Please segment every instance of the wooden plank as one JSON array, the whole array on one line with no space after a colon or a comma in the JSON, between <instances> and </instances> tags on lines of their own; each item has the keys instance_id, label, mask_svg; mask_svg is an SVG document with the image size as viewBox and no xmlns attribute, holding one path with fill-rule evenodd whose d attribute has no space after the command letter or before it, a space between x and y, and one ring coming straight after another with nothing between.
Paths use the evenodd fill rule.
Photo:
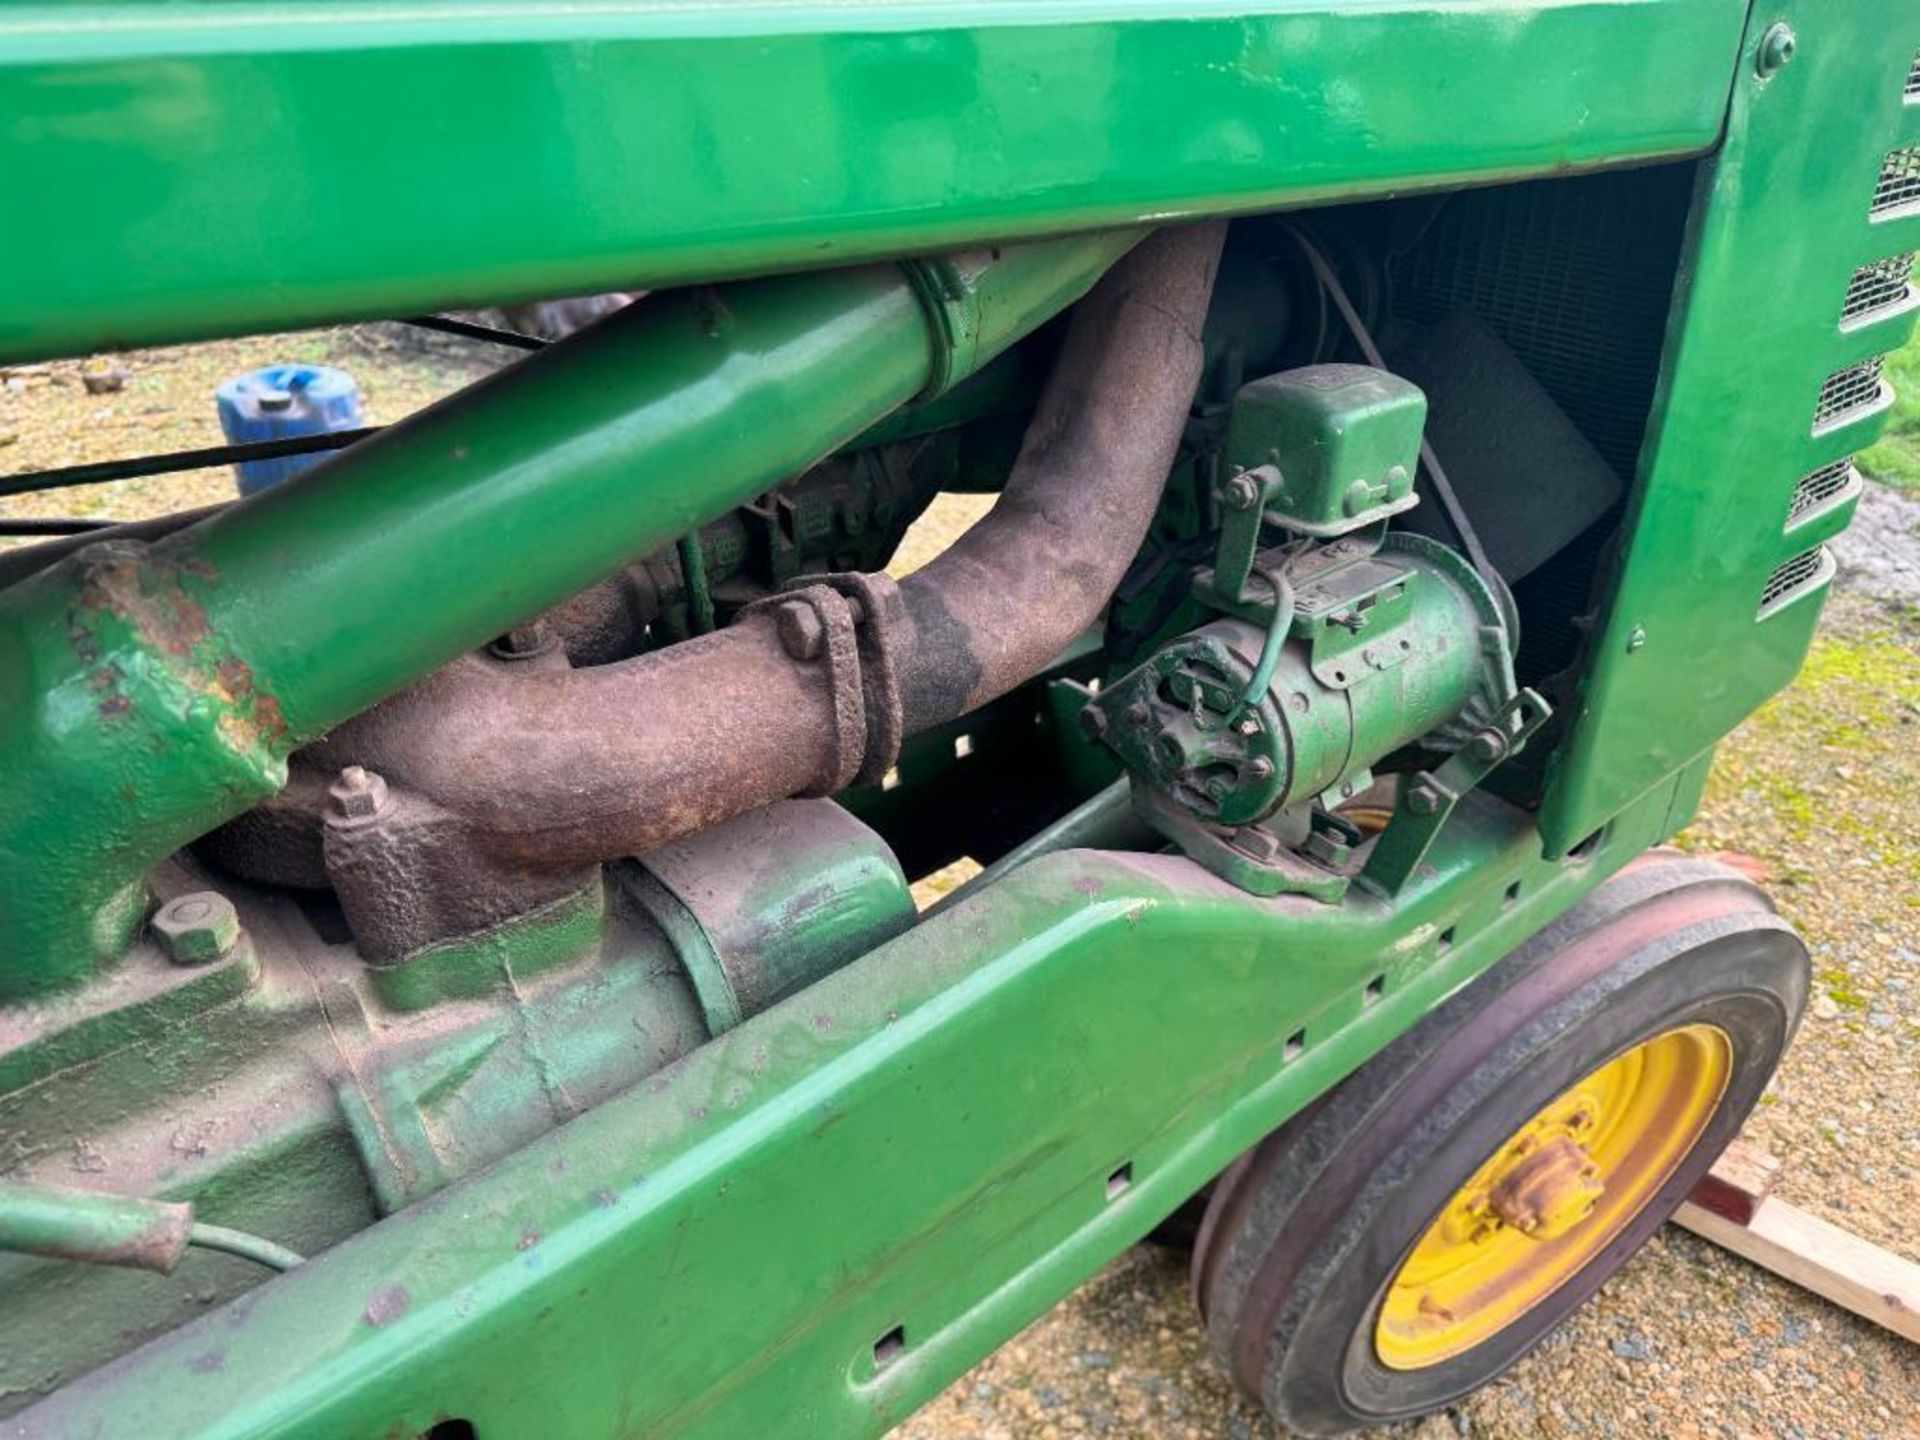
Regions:
<instances>
[{"instance_id":1,"label":"wooden plank","mask_svg":"<svg viewBox=\"0 0 1920 1440\"><path fill-rule=\"evenodd\" d=\"M1739 1224L1748 1224L1759 1207L1771 1194L1783 1167L1778 1158L1742 1139L1736 1139L1721 1156L1688 1197L1690 1203Z\"/></svg>"},{"instance_id":2,"label":"wooden plank","mask_svg":"<svg viewBox=\"0 0 1920 1440\"><path fill-rule=\"evenodd\" d=\"M1920 1342L1920 1265L1890 1252L1775 1197L1758 1204L1749 1223L1743 1225L1689 1201L1673 1217L1679 1225L1909 1340Z\"/></svg>"}]
</instances>

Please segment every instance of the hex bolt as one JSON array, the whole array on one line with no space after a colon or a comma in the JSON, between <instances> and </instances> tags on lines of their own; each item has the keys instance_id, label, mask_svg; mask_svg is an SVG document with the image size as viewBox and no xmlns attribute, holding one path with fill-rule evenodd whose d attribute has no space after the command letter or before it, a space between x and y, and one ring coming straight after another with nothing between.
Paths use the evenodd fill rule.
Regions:
<instances>
[{"instance_id":1,"label":"hex bolt","mask_svg":"<svg viewBox=\"0 0 1920 1440\"><path fill-rule=\"evenodd\" d=\"M804 661L819 658L825 647L825 628L813 607L804 601L795 599L785 602L775 608L776 630L782 646L791 658Z\"/></svg>"},{"instance_id":2,"label":"hex bolt","mask_svg":"<svg viewBox=\"0 0 1920 1440\"><path fill-rule=\"evenodd\" d=\"M328 791L333 807L330 819L347 822L367 821L375 818L385 810L389 802L389 789L383 777L358 765L344 768Z\"/></svg>"},{"instance_id":3,"label":"hex bolt","mask_svg":"<svg viewBox=\"0 0 1920 1440\"><path fill-rule=\"evenodd\" d=\"M1438 789L1427 783L1421 783L1412 788L1407 798L1408 807L1414 814L1427 815L1436 813L1441 806L1442 798Z\"/></svg>"},{"instance_id":4,"label":"hex bolt","mask_svg":"<svg viewBox=\"0 0 1920 1440\"><path fill-rule=\"evenodd\" d=\"M184 966L199 966L222 960L232 953L242 934L240 920L231 902L215 891L189 893L166 903L153 916L149 927L173 963Z\"/></svg>"},{"instance_id":5,"label":"hex bolt","mask_svg":"<svg viewBox=\"0 0 1920 1440\"><path fill-rule=\"evenodd\" d=\"M536 618L523 625L517 626L494 640L489 647L490 652L498 658L506 660L522 660L544 655L556 647L558 640L552 629L542 619Z\"/></svg>"},{"instance_id":6,"label":"hex bolt","mask_svg":"<svg viewBox=\"0 0 1920 1440\"><path fill-rule=\"evenodd\" d=\"M1243 511L1253 508L1258 502L1260 494L1260 485L1250 474L1243 473L1232 478L1225 485L1223 495L1226 503L1230 508Z\"/></svg>"},{"instance_id":7,"label":"hex bolt","mask_svg":"<svg viewBox=\"0 0 1920 1440\"><path fill-rule=\"evenodd\" d=\"M1273 762L1265 756L1255 756L1245 767L1246 773L1252 780L1263 783L1272 778L1275 768Z\"/></svg>"},{"instance_id":8,"label":"hex bolt","mask_svg":"<svg viewBox=\"0 0 1920 1440\"><path fill-rule=\"evenodd\" d=\"M1152 715L1149 707L1144 701L1135 701L1128 706L1123 716L1130 725L1139 726L1146 724Z\"/></svg>"},{"instance_id":9,"label":"hex bolt","mask_svg":"<svg viewBox=\"0 0 1920 1440\"><path fill-rule=\"evenodd\" d=\"M1088 738L1094 740L1101 740L1107 732L1109 722L1105 713L1096 704L1088 704L1079 713L1079 720L1083 731Z\"/></svg>"},{"instance_id":10,"label":"hex bolt","mask_svg":"<svg viewBox=\"0 0 1920 1440\"><path fill-rule=\"evenodd\" d=\"M1797 49L1797 37L1791 25L1782 20L1769 26L1762 36L1756 54L1756 69L1761 78L1767 78L1778 72L1793 59Z\"/></svg>"},{"instance_id":11,"label":"hex bolt","mask_svg":"<svg viewBox=\"0 0 1920 1440\"><path fill-rule=\"evenodd\" d=\"M1486 730L1476 735L1471 742L1471 749L1475 758L1485 761L1497 761L1503 757L1507 749L1507 741L1498 731Z\"/></svg>"}]
</instances>

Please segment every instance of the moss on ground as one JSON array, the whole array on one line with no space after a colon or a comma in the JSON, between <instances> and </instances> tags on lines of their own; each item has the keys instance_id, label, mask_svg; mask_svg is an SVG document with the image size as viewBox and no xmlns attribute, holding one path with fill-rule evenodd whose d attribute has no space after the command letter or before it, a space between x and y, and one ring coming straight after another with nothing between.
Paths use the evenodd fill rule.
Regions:
<instances>
[{"instance_id":1,"label":"moss on ground","mask_svg":"<svg viewBox=\"0 0 1920 1440\"><path fill-rule=\"evenodd\" d=\"M1886 483L1908 489L1920 489L1920 338L1890 359L1887 376L1898 397L1883 439L1860 457L1860 466L1865 472Z\"/></svg>"}]
</instances>

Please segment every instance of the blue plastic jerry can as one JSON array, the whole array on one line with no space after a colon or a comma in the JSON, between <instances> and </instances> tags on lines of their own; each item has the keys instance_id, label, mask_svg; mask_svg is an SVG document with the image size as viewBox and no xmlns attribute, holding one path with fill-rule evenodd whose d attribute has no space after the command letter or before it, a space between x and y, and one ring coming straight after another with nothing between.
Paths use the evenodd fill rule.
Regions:
<instances>
[{"instance_id":1,"label":"blue plastic jerry can","mask_svg":"<svg viewBox=\"0 0 1920 1440\"><path fill-rule=\"evenodd\" d=\"M229 443L240 444L328 433L361 426L360 396L355 381L344 371L327 366L287 364L267 366L226 380L217 388L216 401L221 426ZM324 453L240 462L235 465L239 494L250 495L279 483L329 457Z\"/></svg>"}]
</instances>

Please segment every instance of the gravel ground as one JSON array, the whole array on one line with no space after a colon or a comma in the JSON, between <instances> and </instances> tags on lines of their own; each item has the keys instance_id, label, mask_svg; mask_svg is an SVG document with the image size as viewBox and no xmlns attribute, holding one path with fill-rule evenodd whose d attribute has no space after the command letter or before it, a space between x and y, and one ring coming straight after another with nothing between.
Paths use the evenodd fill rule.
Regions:
<instances>
[{"instance_id":1,"label":"gravel ground","mask_svg":"<svg viewBox=\"0 0 1920 1440\"><path fill-rule=\"evenodd\" d=\"M122 390L97 396L85 393L77 361L0 369L0 475L58 467L135 454L194 449L224 444L212 397L221 380L275 362L333 364L350 371L361 390L365 424L391 423L493 369L501 357L495 348L435 337L423 344L409 343L401 327L380 325L225 341L118 356L128 374ZM0 499L0 516L138 519L234 498L233 471L223 467Z\"/></svg>"},{"instance_id":2,"label":"gravel ground","mask_svg":"<svg viewBox=\"0 0 1920 1440\"><path fill-rule=\"evenodd\" d=\"M1782 908L1812 942L1819 978L1817 1007L1749 1130L1787 1162L1784 1195L1893 1250L1920 1259L1912 1218L1920 1178L1920 805L1920 501L1872 486L1841 554L1844 582L1803 678L1725 744L1703 815L1682 842L1705 851L1737 850L1764 863ZM1920 1440L1920 1351L1671 1227L1574 1320L1503 1381L1448 1414L1399 1431L1424 1440L1577 1436ZM1115 1440L1278 1440L1283 1434L1233 1391L1209 1357L1191 1311L1183 1259L1148 1247L1130 1252L896 1432L904 1440L1043 1440L1092 1434ZM285 359L343 364L360 381L369 421L390 422L490 369L495 353L454 343L403 349L382 326L133 354L122 392L87 397L72 363L0 372L0 470L19 471L125 453L220 443L210 394L221 377ZM0 514L143 516L231 497L231 473L216 470L0 501ZM985 510L985 497L950 497L917 527L898 570L922 561ZM918 887L935 895L972 872L965 861Z\"/></svg>"},{"instance_id":3,"label":"gravel ground","mask_svg":"<svg viewBox=\"0 0 1920 1440\"><path fill-rule=\"evenodd\" d=\"M1920 606L1920 493L1869 483L1848 531L1832 545L1841 569L1844 586L1852 591L1897 604Z\"/></svg>"}]
</instances>

